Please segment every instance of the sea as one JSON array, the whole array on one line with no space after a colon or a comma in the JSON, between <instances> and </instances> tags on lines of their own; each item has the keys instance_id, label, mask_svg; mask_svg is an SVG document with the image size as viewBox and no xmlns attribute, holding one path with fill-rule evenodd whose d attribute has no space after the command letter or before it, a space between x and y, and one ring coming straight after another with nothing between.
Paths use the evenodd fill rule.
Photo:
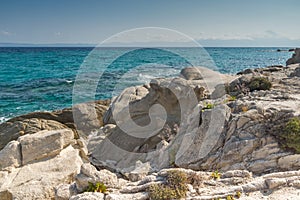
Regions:
<instances>
[{"instance_id":1,"label":"sea","mask_svg":"<svg viewBox=\"0 0 300 200\"><path fill-rule=\"evenodd\" d=\"M84 88L81 90L82 94L76 96L83 96L74 100L74 92L79 92L73 89L75 84L80 85L81 81L91 81L91 85L96 85L92 93L94 93L93 99L106 99L119 94L125 88L130 86L146 84L153 78L164 77L173 77L178 76L182 68L189 66L204 66L223 73L231 74L235 74L240 71L249 68L257 68L275 65L285 65L286 60L293 54L287 51L290 48L252 48L229 47L185 48L149 48L103 47L99 48L87 47L0 47L0 123L5 121L13 117L35 111L49 111L56 110L72 106L73 103L77 103L92 100L84 97ZM285 51L277 51L277 49L282 49Z\"/></svg>"}]
</instances>

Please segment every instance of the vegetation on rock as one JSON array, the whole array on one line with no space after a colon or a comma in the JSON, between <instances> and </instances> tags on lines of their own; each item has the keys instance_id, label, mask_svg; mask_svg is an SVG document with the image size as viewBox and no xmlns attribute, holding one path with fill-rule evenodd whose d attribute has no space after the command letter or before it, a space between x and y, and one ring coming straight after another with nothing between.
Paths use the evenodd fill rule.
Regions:
<instances>
[{"instance_id":1,"label":"vegetation on rock","mask_svg":"<svg viewBox=\"0 0 300 200\"><path fill-rule=\"evenodd\" d=\"M95 184L90 182L88 183L89 185L85 190L84 192L96 192L105 193L107 190L107 188L103 183L99 182L95 183Z\"/></svg>"},{"instance_id":2,"label":"vegetation on rock","mask_svg":"<svg viewBox=\"0 0 300 200\"><path fill-rule=\"evenodd\" d=\"M270 90L270 89L272 86L272 84L267 78L263 77L253 77L250 81L250 82L248 86L250 90L250 91L259 90Z\"/></svg>"},{"instance_id":3,"label":"vegetation on rock","mask_svg":"<svg viewBox=\"0 0 300 200\"><path fill-rule=\"evenodd\" d=\"M295 150L296 153L300 153L300 119L297 117L293 117L295 118L292 118L287 122L281 135L281 138L283 138L283 145L288 148Z\"/></svg>"},{"instance_id":4,"label":"vegetation on rock","mask_svg":"<svg viewBox=\"0 0 300 200\"><path fill-rule=\"evenodd\" d=\"M220 174L218 170L217 170L215 171L214 171L211 175L212 178L216 179L220 179L221 175L221 172Z\"/></svg>"},{"instance_id":5,"label":"vegetation on rock","mask_svg":"<svg viewBox=\"0 0 300 200\"><path fill-rule=\"evenodd\" d=\"M188 182L186 174L177 170L171 170L173 171L168 171L165 184L154 184L150 186L149 191L149 195L151 200L160 200L179 199L184 198L186 197L186 193L188 190L187 184Z\"/></svg>"}]
</instances>

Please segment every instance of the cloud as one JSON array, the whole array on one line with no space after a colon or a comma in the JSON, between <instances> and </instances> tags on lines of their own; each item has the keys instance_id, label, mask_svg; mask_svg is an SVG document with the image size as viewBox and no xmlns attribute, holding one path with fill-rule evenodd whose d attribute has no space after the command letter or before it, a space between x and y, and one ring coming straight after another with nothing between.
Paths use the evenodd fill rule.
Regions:
<instances>
[{"instance_id":1,"label":"cloud","mask_svg":"<svg viewBox=\"0 0 300 200\"><path fill-rule=\"evenodd\" d=\"M5 36L9 36L14 35L12 33L4 30L2 30L1 32L0 30L0 34Z\"/></svg>"},{"instance_id":2,"label":"cloud","mask_svg":"<svg viewBox=\"0 0 300 200\"><path fill-rule=\"evenodd\" d=\"M63 34L60 32L55 32L54 35L57 36L61 36Z\"/></svg>"}]
</instances>

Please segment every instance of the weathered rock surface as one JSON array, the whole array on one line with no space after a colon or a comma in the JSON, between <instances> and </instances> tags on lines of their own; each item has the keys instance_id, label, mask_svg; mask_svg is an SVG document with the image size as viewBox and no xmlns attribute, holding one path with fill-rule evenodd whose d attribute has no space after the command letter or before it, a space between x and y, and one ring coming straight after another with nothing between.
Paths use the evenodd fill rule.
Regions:
<instances>
[{"instance_id":1,"label":"weathered rock surface","mask_svg":"<svg viewBox=\"0 0 300 200\"><path fill-rule=\"evenodd\" d=\"M74 134L72 130L68 129L60 129L62 130L46 131L41 131L35 134L26 135L19 138L18 140L21 146L22 162L23 165L27 164L31 162L36 162L36 161L44 158L48 158L56 155L60 153L61 150L73 142L74 138Z\"/></svg>"},{"instance_id":2,"label":"weathered rock surface","mask_svg":"<svg viewBox=\"0 0 300 200\"><path fill-rule=\"evenodd\" d=\"M119 189L107 187L109 191L104 194L100 193L94 193L88 192L77 195L73 195L70 199L85 199L89 198L91 199L98 198L106 200L118 200L122 199L127 200L144 200L149 199L149 186L157 184L167 184L166 179L167 176L170 171L179 171L187 176L187 182L185 183L188 187L187 195L185 199L191 199L208 200L220 198L226 199L229 195L237 199L237 193L241 194L239 199L259 199L263 198L272 199L272 198L276 199L277 196L284 196L297 199L300 191L300 181L299 183L300 171L295 171L271 173L260 176L254 176L249 171L243 170L236 170L230 171L220 174L220 178L216 179L212 177L212 172L195 171L179 168L165 169L147 176L141 180L136 182L124 181L123 185ZM285 194L284 191L294 191L289 194Z\"/></svg>"},{"instance_id":3,"label":"weathered rock surface","mask_svg":"<svg viewBox=\"0 0 300 200\"><path fill-rule=\"evenodd\" d=\"M33 134L42 130L55 130L68 128L67 126L56 121L36 118L31 118L18 121L20 120L15 120L13 119L1 124L0 125L0 150L9 142L13 140L17 140L17 138L23 135L28 134Z\"/></svg>"},{"instance_id":4,"label":"weathered rock surface","mask_svg":"<svg viewBox=\"0 0 300 200\"><path fill-rule=\"evenodd\" d=\"M241 191L241 199L252 199L285 197L281 193L290 192L287 197L297 199L300 192L300 155L283 147L282 142L278 136L289 119L300 115L300 98L299 63L287 67L275 66L262 69L246 70L235 80L228 82L229 77L218 76L212 71L213 76L201 75L202 80L186 80L181 78L169 79L155 79L148 85L128 88L115 98L103 118L104 126L100 128L99 118L92 106L81 106L78 110L76 127L83 127L78 134L74 129L74 118L53 118L47 114L48 118L34 115L9 121L0 126L0 186L0 199L55 199L59 200L72 199L133 199L140 200L149 199L149 187L154 184L167 184L166 178L169 170L176 170L186 173L188 190L186 199L203 199L226 198L230 195L235 196ZM254 77L264 77L272 83L270 90L249 90L247 84ZM109 189L104 193L82 193L89 183L104 183ZM226 83L233 88L238 87L236 98L225 93ZM220 179L213 179L212 174L217 168L222 174ZM83 163L88 154L91 163ZM26 123L30 123L27 128L22 126ZM177 167L173 169L164 168Z\"/></svg>"},{"instance_id":5,"label":"weathered rock surface","mask_svg":"<svg viewBox=\"0 0 300 200\"><path fill-rule=\"evenodd\" d=\"M300 63L300 48L296 48L294 51L294 54L292 56L292 58L291 58L286 61L286 65L288 65Z\"/></svg>"},{"instance_id":6,"label":"weathered rock surface","mask_svg":"<svg viewBox=\"0 0 300 200\"><path fill-rule=\"evenodd\" d=\"M67 108L62 110L50 112L37 112L31 113L13 118L4 123L0 124L0 151L9 141L16 140L20 136L27 134L33 134L39 131L44 130L55 130L69 128L76 132L78 131L84 136L88 135L92 130L100 128L103 124L102 119L104 113L107 109L110 102L110 100L106 100L102 101L97 101L94 103L85 103L76 105L72 108ZM74 124L74 115L76 119L76 124Z\"/></svg>"},{"instance_id":7,"label":"weathered rock surface","mask_svg":"<svg viewBox=\"0 0 300 200\"><path fill-rule=\"evenodd\" d=\"M19 167L22 163L21 152L21 147L19 142L17 141L10 141L0 152L0 170L5 170L9 168Z\"/></svg>"},{"instance_id":8,"label":"weathered rock surface","mask_svg":"<svg viewBox=\"0 0 300 200\"><path fill-rule=\"evenodd\" d=\"M73 177L79 172L80 167L82 163L78 150L74 149L72 146L68 146L68 147L64 149L54 158L26 165L20 168L16 168L14 169L4 177L0 177L0 183L3 182L0 186L0 199L8 199L6 200L15 199L53 199L55 195L55 191L54 188L58 185L62 183L70 183L73 181Z\"/></svg>"},{"instance_id":9,"label":"weathered rock surface","mask_svg":"<svg viewBox=\"0 0 300 200\"><path fill-rule=\"evenodd\" d=\"M277 137L285 124L291 117L300 115L300 83L298 77L290 76L298 70L299 65L292 65L288 67L274 66L259 70L249 74L243 75L229 84L235 86L245 86L245 91L240 92L244 87L236 88L239 96L235 99L227 95L213 99L208 99L218 88L220 84L215 82L214 91L202 84L203 80L186 81L182 79L159 79L151 82L147 92L144 88L134 87L124 91L113 103L106 115L107 122L118 124L109 134L99 133L96 138L101 136L98 145L95 145L97 139L92 140L94 145L91 153L91 162L97 166L115 170L126 175L122 169L133 167L136 162L140 161L151 166L149 172L172 166L176 166L198 170L211 170L218 169L225 170L245 169L257 174L286 170L289 166L290 170L297 170L299 162L297 158L287 165L279 164L279 160L294 153L283 149ZM253 77L261 77L273 84L270 90L249 90L247 85ZM193 102L190 94L197 86L203 87L202 94L207 93ZM157 124L163 129L151 135L156 130L150 129L158 126L149 126L153 121L152 115L158 117L160 123L166 120L166 125ZM172 123L178 125L175 132L165 130L165 125L173 127ZM122 117L118 120L111 120L116 118L112 113L117 106L118 112ZM151 112L150 108L157 103L164 107ZM167 118L160 110L165 109ZM141 89L145 92L136 92ZM131 124L130 120L136 122ZM198 95L194 93L194 97Z\"/></svg>"},{"instance_id":10,"label":"weathered rock surface","mask_svg":"<svg viewBox=\"0 0 300 200\"><path fill-rule=\"evenodd\" d=\"M88 163L84 164L81 167L80 173L75 177L76 185L77 188L79 192L81 192L88 187L88 184L89 182L94 183L101 182L105 184L107 186L111 188L116 188L120 187L119 184L117 176L113 173L105 169L99 171L92 165Z\"/></svg>"}]
</instances>

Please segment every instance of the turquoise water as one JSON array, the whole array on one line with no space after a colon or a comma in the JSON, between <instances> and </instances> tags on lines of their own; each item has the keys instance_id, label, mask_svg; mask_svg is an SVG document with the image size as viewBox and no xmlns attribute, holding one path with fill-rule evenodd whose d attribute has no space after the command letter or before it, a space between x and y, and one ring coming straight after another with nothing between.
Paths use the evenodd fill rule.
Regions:
<instances>
[{"instance_id":1,"label":"turquoise water","mask_svg":"<svg viewBox=\"0 0 300 200\"><path fill-rule=\"evenodd\" d=\"M286 60L291 56L292 52L276 52L277 48L205 48L211 57L202 52L197 51L193 48L171 48L164 51L153 49L104 48L97 49L88 57L93 48L0 48L0 122L21 114L36 111L49 111L72 106L72 92L74 83L78 73L85 73L86 79L92 79L96 73L102 73L102 77L98 79L98 86L96 92L96 98L101 99L108 98L119 93L122 89L131 85L143 84L156 77L169 77L177 75L183 67L191 65L199 65L213 67L214 63L220 72L233 74L244 69L262 67L279 64L284 65ZM86 70L80 69L80 66L86 66ZM83 97L81 101L88 100ZM154 66L152 63L158 63Z\"/></svg>"}]
</instances>

